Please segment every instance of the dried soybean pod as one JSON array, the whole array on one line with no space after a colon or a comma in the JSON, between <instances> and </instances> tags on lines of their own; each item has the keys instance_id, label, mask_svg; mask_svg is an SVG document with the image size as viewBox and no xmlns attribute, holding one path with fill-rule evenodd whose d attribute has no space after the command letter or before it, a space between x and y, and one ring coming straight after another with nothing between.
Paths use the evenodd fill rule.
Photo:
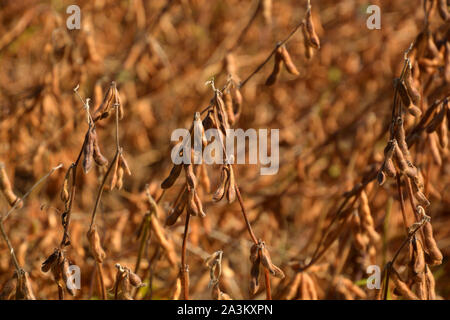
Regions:
<instances>
[{"instance_id":1,"label":"dried soybean pod","mask_svg":"<svg viewBox=\"0 0 450 320\"><path fill-rule=\"evenodd\" d=\"M417 190L414 194L414 197L417 199L421 206L426 207L428 207L430 204L429 200L426 197L421 191Z\"/></svg>"},{"instance_id":2,"label":"dried soybean pod","mask_svg":"<svg viewBox=\"0 0 450 320\"><path fill-rule=\"evenodd\" d=\"M260 250L261 264L274 276L278 278L283 279L285 276L282 270L272 263L272 261L269 253L265 246L264 242L260 242Z\"/></svg>"},{"instance_id":3,"label":"dried soybean pod","mask_svg":"<svg viewBox=\"0 0 450 320\"><path fill-rule=\"evenodd\" d=\"M93 127L92 127L88 129L88 130L85 137L85 142L83 150L83 155L84 157L82 166L85 173L86 174L88 173L92 166L93 157L94 149L94 142L95 136L93 133Z\"/></svg>"},{"instance_id":4,"label":"dried soybean pod","mask_svg":"<svg viewBox=\"0 0 450 320\"><path fill-rule=\"evenodd\" d=\"M413 254L413 270L415 274L416 275L417 275L424 272L426 264L425 263L425 258L423 249L422 244L420 240L416 238L413 242L414 253Z\"/></svg>"},{"instance_id":5,"label":"dried soybean pod","mask_svg":"<svg viewBox=\"0 0 450 320\"><path fill-rule=\"evenodd\" d=\"M54 265L58 260L59 258L59 250L56 248L52 254L42 263L41 268L42 272L48 272Z\"/></svg>"},{"instance_id":6,"label":"dried soybean pod","mask_svg":"<svg viewBox=\"0 0 450 320\"><path fill-rule=\"evenodd\" d=\"M425 279L427 283L429 295L429 299L431 300L435 300L436 299L435 290L435 280L433 274L427 264L426 267Z\"/></svg>"},{"instance_id":7,"label":"dried soybean pod","mask_svg":"<svg viewBox=\"0 0 450 320\"><path fill-rule=\"evenodd\" d=\"M434 161L439 167L442 165L442 159L438 148L437 141L438 138L437 137L434 133L430 134L429 134L427 138L429 147Z\"/></svg>"},{"instance_id":8,"label":"dried soybean pod","mask_svg":"<svg viewBox=\"0 0 450 320\"><path fill-rule=\"evenodd\" d=\"M195 201L195 189L190 188L188 193L187 210L188 214L193 215L191 216L196 216L200 213L199 212L197 205Z\"/></svg>"},{"instance_id":9,"label":"dried soybean pod","mask_svg":"<svg viewBox=\"0 0 450 320\"><path fill-rule=\"evenodd\" d=\"M145 286L145 284L143 284L141 278L136 274L130 270L128 270L128 274L131 285L137 288L139 288Z\"/></svg>"},{"instance_id":10,"label":"dried soybean pod","mask_svg":"<svg viewBox=\"0 0 450 320\"><path fill-rule=\"evenodd\" d=\"M253 264L254 263L258 260L259 256L259 245L257 244L253 244L250 249L250 260Z\"/></svg>"},{"instance_id":11,"label":"dried soybean pod","mask_svg":"<svg viewBox=\"0 0 450 320\"><path fill-rule=\"evenodd\" d=\"M397 272L394 268L391 268L390 276L398 292L404 297L410 300L418 300L418 298L408 287L405 282L403 282Z\"/></svg>"},{"instance_id":12,"label":"dried soybean pod","mask_svg":"<svg viewBox=\"0 0 450 320\"><path fill-rule=\"evenodd\" d=\"M318 300L318 297L316 289L313 281L310 275L306 273L304 273L302 281L305 281L306 283L306 287L309 294L311 300Z\"/></svg>"},{"instance_id":13,"label":"dried soybean pod","mask_svg":"<svg viewBox=\"0 0 450 320\"><path fill-rule=\"evenodd\" d=\"M386 177L385 173L381 170L380 170L377 175L377 181L380 186L381 186L385 183L386 179Z\"/></svg>"},{"instance_id":14,"label":"dried soybean pod","mask_svg":"<svg viewBox=\"0 0 450 320\"><path fill-rule=\"evenodd\" d=\"M120 166L117 171L117 180L116 185L118 190L121 190L123 186L123 181L124 169Z\"/></svg>"},{"instance_id":15,"label":"dried soybean pod","mask_svg":"<svg viewBox=\"0 0 450 320\"><path fill-rule=\"evenodd\" d=\"M219 186L213 196L213 200L216 201L220 201L223 197L225 194L225 190L229 180L229 173L227 168L224 164L222 167L221 178Z\"/></svg>"},{"instance_id":16,"label":"dried soybean pod","mask_svg":"<svg viewBox=\"0 0 450 320\"><path fill-rule=\"evenodd\" d=\"M115 101L117 109L119 120L122 120L124 116L124 112L122 103L121 102L120 95L118 91L116 85L115 88L115 97L116 101Z\"/></svg>"},{"instance_id":17,"label":"dried soybean pod","mask_svg":"<svg viewBox=\"0 0 450 320\"><path fill-rule=\"evenodd\" d=\"M286 295L286 300L291 300L295 298L298 292L299 286L301 282L302 278L302 273L297 273L294 279L290 285Z\"/></svg>"},{"instance_id":18,"label":"dried soybean pod","mask_svg":"<svg viewBox=\"0 0 450 320\"><path fill-rule=\"evenodd\" d=\"M102 102L99 107L95 110L94 114L96 119L98 118L103 119L103 118L107 118L109 115L110 108L114 97L113 84L111 84L108 88L107 92L105 94Z\"/></svg>"},{"instance_id":19,"label":"dried soybean pod","mask_svg":"<svg viewBox=\"0 0 450 320\"><path fill-rule=\"evenodd\" d=\"M439 112L435 114L435 115L427 127L426 131L428 132L426 133L431 133L437 130L437 129L443 121L446 113L446 109L448 104L448 102L446 98L443 103Z\"/></svg>"},{"instance_id":20,"label":"dried soybean pod","mask_svg":"<svg viewBox=\"0 0 450 320\"><path fill-rule=\"evenodd\" d=\"M441 252L437 245L433 235L433 231L432 226L430 222L426 222L423 228L424 240L424 247L427 253L426 259L427 263L431 266L440 265L442 262L443 257Z\"/></svg>"},{"instance_id":21,"label":"dried soybean pod","mask_svg":"<svg viewBox=\"0 0 450 320\"><path fill-rule=\"evenodd\" d=\"M93 225L91 229L89 230L87 234L92 252L95 259L98 263L102 263L106 256L106 255L102 247L101 248L100 238L99 234L98 234L96 225Z\"/></svg>"},{"instance_id":22,"label":"dried soybean pod","mask_svg":"<svg viewBox=\"0 0 450 320\"><path fill-rule=\"evenodd\" d=\"M396 176L396 172L395 167L393 163L392 159L387 159L384 164L383 171L384 172L390 177L393 178Z\"/></svg>"},{"instance_id":23,"label":"dried soybean pod","mask_svg":"<svg viewBox=\"0 0 450 320\"><path fill-rule=\"evenodd\" d=\"M203 188L206 193L209 193L210 191L210 185L211 185L207 170L206 166L204 162L202 162L202 164L200 166L200 184Z\"/></svg>"},{"instance_id":24,"label":"dried soybean pod","mask_svg":"<svg viewBox=\"0 0 450 320\"><path fill-rule=\"evenodd\" d=\"M401 80L397 78L394 80L395 86L400 96L403 104L405 108L410 108L408 107L412 104L411 99L408 94L407 91L407 89L405 83Z\"/></svg>"},{"instance_id":25,"label":"dried soybean pod","mask_svg":"<svg viewBox=\"0 0 450 320\"><path fill-rule=\"evenodd\" d=\"M233 125L235 121L234 113L233 108L233 103L231 94L229 90L228 90L224 92L223 96L228 119L230 124Z\"/></svg>"},{"instance_id":26,"label":"dried soybean pod","mask_svg":"<svg viewBox=\"0 0 450 320\"><path fill-rule=\"evenodd\" d=\"M408 61L407 67L405 71L404 82L406 86L407 92L412 101L415 106L419 106L420 100L421 97L419 92L414 85L411 71L412 67L410 61Z\"/></svg>"},{"instance_id":27,"label":"dried soybean pod","mask_svg":"<svg viewBox=\"0 0 450 320\"><path fill-rule=\"evenodd\" d=\"M71 276L71 272L69 268L69 262L67 258L65 257L64 256L63 261L61 264L61 272L63 280L66 285L66 288L69 293L73 296L76 296L75 291L73 287L68 285L70 281L69 281Z\"/></svg>"},{"instance_id":28,"label":"dried soybean pod","mask_svg":"<svg viewBox=\"0 0 450 320\"><path fill-rule=\"evenodd\" d=\"M250 288L250 292L253 296L258 291L259 287L260 264L260 258L259 255L255 262L252 263L250 274L251 276L249 290Z\"/></svg>"},{"instance_id":29,"label":"dried soybean pod","mask_svg":"<svg viewBox=\"0 0 450 320\"><path fill-rule=\"evenodd\" d=\"M195 189L197 184L197 180L193 170L193 166L190 164L186 164L182 167L184 167L185 174L187 183L190 188Z\"/></svg>"},{"instance_id":30,"label":"dried soybean pod","mask_svg":"<svg viewBox=\"0 0 450 320\"><path fill-rule=\"evenodd\" d=\"M295 66L292 60L290 55L285 46L284 44L281 48L281 53L282 59L287 70L290 73L297 76L299 75L299 72Z\"/></svg>"},{"instance_id":31,"label":"dried soybean pod","mask_svg":"<svg viewBox=\"0 0 450 320\"><path fill-rule=\"evenodd\" d=\"M262 0L262 11L264 20L267 25L270 25L272 22L272 0Z\"/></svg>"},{"instance_id":32,"label":"dried soybean pod","mask_svg":"<svg viewBox=\"0 0 450 320\"><path fill-rule=\"evenodd\" d=\"M445 60L444 73L444 77L447 83L450 83L450 43L448 40L445 44ZM447 120L450 121L450 117L448 116L447 115Z\"/></svg>"},{"instance_id":33,"label":"dried soybean pod","mask_svg":"<svg viewBox=\"0 0 450 320\"><path fill-rule=\"evenodd\" d=\"M202 122L203 122L203 126L205 130L211 129L212 128L216 128L216 123L213 114L213 110L209 110L206 117L204 118Z\"/></svg>"},{"instance_id":34,"label":"dried soybean pod","mask_svg":"<svg viewBox=\"0 0 450 320\"><path fill-rule=\"evenodd\" d=\"M274 61L274 67L272 72L268 78L267 79L265 83L266 86L270 86L274 84L277 80L281 71L281 67L283 62L281 52L281 48L278 48L276 51Z\"/></svg>"},{"instance_id":35,"label":"dried soybean pod","mask_svg":"<svg viewBox=\"0 0 450 320\"><path fill-rule=\"evenodd\" d=\"M443 120L436 131L438 137L439 143L442 149L447 149L448 145L448 121ZM448 116L446 113L446 117Z\"/></svg>"},{"instance_id":36,"label":"dried soybean pod","mask_svg":"<svg viewBox=\"0 0 450 320\"><path fill-rule=\"evenodd\" d=\"M309 42L309 37L307 32L305 23L302 24L303 41L305 53L305 57L309 60L313 57L314 54L313 49L310 45Z\"/></svg>"},{"instance_id":37,"label":"dried soybean pod","mask_svg":"<svg viewBox=\"0 0 450 320\"><path fill-rule=\"evenodd\" d=\"M179 176L183 167L181 164L174 164L174 165L171 170L169 176L162 182L161 187L163 189L167 189L171 187L175 182Z\"/></svg>"},{"instance_id":38,"label":"dried soybean pod","mask_svg":"<svg viewBox=\"0 0 450 320\"><path fill-rule=\"evenodd\" d=\"M238 120L241 113L242 105L243 100L242 95L239 89L234 86L232 86L232 87L230 90L232 98L233 104L233 109L235 122Z\"/></svg>"},{"instance_id":39,"label":"dried soybean pod","mask_svg":"<svg viewBox=\"0 0 450 320\"><path fill-rule=\"evenodd\" d=\"M446 0L438 0L438 8L439 14L444 21L449 21L450 17L450 15L448 11L448 4Z\"/></svg>"},{"instance_id":40,"label":"dried soybean pod","mask_svg":"<svg viewBox=\"0 0 450 320\"><path fill-rule=\"evenodd\" d=\"M111 180L110 188L111 190L114 189L117 183L118 175L119 158L117 155L114 160L113 169L113 174Z\"/></svg>"},{"instance_id":41,"label":"dried soybean pod","mask_svg":"<svg viewBox=\"0 0 450 320\"><path fill-rule=\"evenodd\" d=\"M182 213L186 205L188 198L188 192L186 188L180 200L171 211L169 215L166 219L165 224L167 226L172 226L176 222L178 218Z\"/></svg>"},{"instance_id":42,"label":"dried soybean pod","mask_svg":"<svg viewBox=\"0 0 450 320\"><path fill-rule=\"evenodd\" d=\"M120 152L119 157L121 167L124 168L125 172L130 176L131 175L131 171L127 162L125 158L122 153L123 152Z\"/></svg>"},{"instance_id":43,"label":"dried soybean pod","mask_svg":"<svg viewBox=\"0 0 450 320\"><path fill-rule=\"evenodd\" d=\"M308 1L308 6L307 8L305 20L306 24L306 29L308 36L309 41L312 47L316 49L320 49L320 42L319 38L316 33L312 19L311 10L311 5L309 0Z\"/></svg>"},{"instance_id":44,"label":"dried soybean pod","mask_svg":"<svg viewBox=\"0 0 450 320\"><path fill-rule=\"evenodd\" d=\"M107 166L108 164L108 160L102 155L98 142L97 134L95 132L94 136L93 147L93 158L97 165L102 166Z\"/></svg>"},{"instance_id":45,"label":"dried soybean pod","mask_svg":"<svg viewBox=\"0 0 450 320\"><path fill-rule=\"evenodd\" d=\"M231 165L228 166L229 174L229 178L228 187L226 192L226 196L229 203L233 203L236 198L235 180L234 173L233 169Z\"/></svg>"},{"instance_id":46,"label":"dried soybean pod","mask_svg":"<svg viewBox=\"0 0 450 320\"><path fill-rule=\"evenodd\" d=\"M205 217L206 215L206 214L203 209L202 203L197 193L197 192L194 191L194 201L196 205L198 210L198 215L199 213L200 217Z\"/></svg>"},{"instance_id":47,"label":"dried soybean pod","mask_svg":"<svg viewBox=\"0 0 450 320\"><path fill-rule=\"evenodd\" d=\"M23 204L20 198L16 196L12 189L12 187L9 179L7 175L4 163L0 162L0 190L3 194L8 202L8 204L12 207L17 204L17 208L22 208Z\"/></svg>"}]
</instances>

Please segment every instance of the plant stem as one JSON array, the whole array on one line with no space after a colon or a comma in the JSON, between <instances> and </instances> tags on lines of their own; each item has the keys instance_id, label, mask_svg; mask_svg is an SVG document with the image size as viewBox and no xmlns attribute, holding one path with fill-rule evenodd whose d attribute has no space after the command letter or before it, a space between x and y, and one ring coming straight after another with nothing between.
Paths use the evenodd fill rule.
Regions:
<instances>
[{"instance_id":1,"label":"plant stem","mask_svg":"<svg viewBox=\"0 0 450 320\"><path fill-rule=\"evenodd\" d=\"M181 262L181 276L183 291L183 296L184 300L189 300L189 281L188 279L189 275L189 271L188 266L186 263L186 250L188 233L190 218L190 213L186 211L186 217L185 226L182 245Z\"/></svg>"}]
</instances>

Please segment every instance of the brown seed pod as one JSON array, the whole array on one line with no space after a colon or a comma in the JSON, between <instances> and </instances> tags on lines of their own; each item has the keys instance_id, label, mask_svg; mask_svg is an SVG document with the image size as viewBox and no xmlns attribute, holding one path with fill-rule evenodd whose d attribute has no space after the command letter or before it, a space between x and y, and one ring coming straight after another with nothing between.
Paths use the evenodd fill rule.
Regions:
<instances>
[{"instance_id":1,"label":"brown seed pod","mask_svg":"<svg viewBox=\"0 0 450 320\"><path fill-rule=\"evenodd\" d=\"M7 281L3 286L2 290L0 292L0 300L10 300L13 296L14 293L16 289L16 285L17 279L16 272L13 277L8 280Z\"/></svg>"},{"instance_id":2,"label":"brown seed pod","mask_svg":"<svg viewBox=\"0 0 450 320\"><path fill-rule=\"evenodd\" d=\"M404 82L404 81L401 80L397 78L395 79L394 80L394 85L396 88L400 96L404 107L408 109L412 103L410 96L408 94L406 86Z\"/></svg>"},{"instance_id":3,"label":"brown seed pod","mask_svg":"<svg viewBox=\"0 0 450 320\"><path fill-rule=\"evenodd\" d=\"M207 170L205 163L202 163L200 166L200 184L205 192L208 193L210 192L211 187L210 187L211 185Z\"/></svg>"},{"instance_id":4,"label":"brown seed pod","mask_svg":"<svg viewBox=\"0 0 450 320\"><path fill-rule=\"evenodd\" d=\"M121 102L120 95L116 87L114 88L115 92L115 106L119 109L117 109L119 120L122 120L124 116L124 113L123 106Z\"/></svg>"},{"instance_id":5,"label":"brown seed pod","mask_svg":"<svg viewBox=\"0 0 450 320\"><path fill-rule=\"evenodd\" d=\"M420 240L416 238L412 243L413 247L413 258L412 260L413 268L412 268L415 275L416 276L420 274L423 274L425 270L425 258L423 249L422 244Z\"/></svg>"},{"instance_id":6,"label":"brown seed pod","mask_svg":"<svg viewBox=\"0 0 450 320\"><path fill-rule=\"evenodd\" d=\"M381 186L385 183L386 179L386 177L385 173L381 170L380 170L377 175L377 181L380 186Z\"/></svg>"},{"instance_id":7,"label":"brown seed pod","mask_svg":"<svg viewBox=\"0 0 450 320\"><path fill-rule=\"evenodd\" d=\"M414 85L414 81L412 75L412 68L411 64L408 60L408 64L407 67L405 71L404 80L404 82L406 86L408 96L411 98L412 102L415 106L419 106L420 100L421 97L419 92L415 86ZM419 108L420 114L421 112Z\"/></svg>"},{"instance_id":8,"label":"brown seed pod","mask_svg":"<svg viewBox=\"0 0 450 320\"><path fill-rule=\"evenodd\" d=\"M118 179L118 174L119 162L119 158L117 155L114 160L112 172L113 172L112 178L111 179L110 190L112 190L116 187Z\"/></svg>"},{"instance_id":9,"label":"brown seed pod","mask_svg":"<svg viewBox=\"0 0 450 320\"><path fill-rule=\"evenodd\" d=\"M63 280L66 288L69 293L73 296L77 295L74 289L74 288L68 285L68 281L71 275L71 273L69 270L69 261L68 259L64 257L62 262L60 265L62 277Z\"/></svg>"},{"instance_id":10,"label":"brown seed pod","mask_svg":"<svg viewBox=\"0 0 450 320\"><path fill-rule=\"evenodd\" d=\"M4 163L0 162L0 190L8 202L8 204L12 207L17 204L17 208L22 208L23 204L20 198L16 196L12 189L10 181L6 173L5 167Z\"/></svg>"},{"instance_id":11,"label":"brown seed pod","mask_svg":"<svg viewBox=\"0 0 450 320\"><path fill-rule=\"evenodd\" d=\"M228 186L229 180L229 171L227 167L228 166L223 165L222 167L221 174L221 178L219 186L213 196L213 200L217 202L218 201L219 201L224 197L226 189L227 184Z\"/></svg>"},{"instance_id":12,"label":"brown seed pod","mask_svg":"<svg viewBox=\"0 0 450 320\"><path fill-rule=\"evenodd\" d=\"M439 14L444 21L449 21L450 19L450 15L448 11L448 4L447 0L438 0L438 10Z\"/></svg>"},{"instance_id":13,"label":"brown seed pod","mask_svg":"<svg viewBox=\"0 0 450 320\"><path fill-rule=\"evenodd\" d=\"M226 129L229 129L230 127L225 104L222 98L220 93L216 92L213 101L216 108L214 108L218 120L218 124L220 128L224 135L226 135Z\"/></svg>"},{"instance_id":14,"label":"brown seed pod","mask_svg":"<svg viewBox=\"0 0 450 320\"><path fill-rule=\"evenodd\" d=\"M269 253L265 246L264 242L260 241L259 246L261 260L261 264L274 276L278 278L283 279L285 276L282 270L272 263L272 261Z\"/></svg>"},{"instance_id":15,"label":"brown seed pod","mask_svg":"<svg viewBox=\"0 0 450 320\"><path fill-rule=\"evenodd\" d=\"M305 57L309 60L313 57L314 54L313 47L310 45L309 38L306 27L305 23L302 25L303 41L305 53Z\"/></svg>"},{"instance_id":16,"label":"brown seed pod","mask_svg":"<svg viewBox=\"0 0 450 320\"><path fill-rule=\"evenodd\" d=\"M55 264L59 260L60 252L56 247L54 251L42 264L41 267L42 272L48 272Z\"/></svg>"},{"instance_id":17,"label":"brown seed pod","mask_svg":"<svg viewBox=\"0 0 450 320\"><path fill-rule=\"evenodd\" d=\"M432 226L430 222L426 222L423 228L424 240L424 247L427 254L426 257L426 262L431 266L440 265L442 262L443 256L440 250L437 245L433 235L433 231Z\"/></svg>"},{"instance_id":18,"label":"brown seed pod","mask_svg":"<svg viewBox=\"0 0 450 320\"><path fill-rule=\"evenodd\" d=\"M228 119L230 124L233 125L235 121L233 107L233 100L231 95L230 90L228 90L223 93L224 98L225 108L226 110Z\"/></svg>"},{"instance_id":19,"label":"brown seed pod","mask_svg":"<svg viewBox=\"0 0 450 320\"><path fill-rule=\"evenodd\" d=\"M70 177L70 175L72 171L72 166L70 166L66 173L64 178L63 185L60 195L61 200L65 203L67 203L69 200L69 194L68 185Z\"/></svg>"},{"instance_id":20,"label":"brown seed pod","mask_svg":"<svg viewBox=\"0 0 450 320\"><path fill-rule=\"evenodd\" d=\"M195 201L195 189L189 188L188 187L189 192L188 192L187 211L190 215L195 216L196 216L200 213L199 212L197 205Z\"/></svg>"},{"instance_id":21,"label":"brown seed pod","mask_svg":"<svg viewBox=\"0 0 450 320\"><path fill-rule=\"evenodd\" d=\"M102 263L106 256L106 255L101 245L100 241L100 237L98 233L96 225L93 225L91 229L89 230L87 234L89 242L93 255L95 259L98 263Z\"/></svg>"},{"instance_id":22,"label":"brown seed pod","mask_svg":"<svg viewBox=\"0 0 450 320\"><path fill-rule=\"evenodd\" d=\"M405 298L411 300L418 300L418 298L408 287L405 282L403 282L397 272L394 268L391 268L390 277L395 286L397 291Z\"/></svg>"},{"instance_id":23,"label":"brown seed pod","mask_svg":"<svg viewBox=\"0 0 450 320\"><path fill-rule=\"evenodd\" d=\"M409 151L408 146L406 142L405 129L404 131L403 120L399 117L396 122L397 126L395 133L395 137L397 142L397 144L401 151L404 157L407 162L412 163L412 158Z\"/></svg>"},{"instance_id":24,"label":"brown seed pod","mask_svg":"<svg viewBox=\"0 0 450 320\"><path fill-rule=\"evenodd\" d=\"M163 189L167 189L171 187L175 182L179 176L183 167L183 165L179 164L177 166L175 163L171 170L168 177L162 182L161 187Z\"/></svg>"},{"instance_id":25,"label":"brown seed pod","mask_svg":"<svg viewBox=\"0 0 450 320\"><path fill-rule=\"evenodd\" d=\"M443 103L439 112L437 112L429 124L426 129L427 133L431 133L437 130L444 119L447 111L448 102L446 98Z\"/></svg>"},{"instance_id":26,"label":"brown seed pod","mask_svg":"<svg viewBox=\"0 0 450 320\"><path fill-rule=\"evenodd\" d=\"M293 281L290 284L285 298L286 300L290 300L295 299L298 293L298 291L302 278L302 273L296 273L296 274Z\"/></svg>"},{"instance_id":27,"label":"brown seed pod","mask_svg":"<svg viewBox=\"0 0 450 320\"><path fill-rule=\"evenodd\" d=\"M86 175L92 167L93 156L94 150L94 146L95 134L93 130L94 126L88 129L88 130L85 137L85 142L83 150L83 155L84 157L82 165L84 171Z\"/></svg>"},{"instance_id":28,"label":"brown seed pod","mask_svg":"<svg viewBox=\"0 0 450 320\"><path fill-rule=\"evenodd\" d=\"M119 284L120 284L121 293L122 299L127 300L133 300L132 296L131 295L131 285L129 277L126 274L121 280Z\"/></svg>"},{"instance_id":29,"label":"brown seed pod","mask_svg":"<svg viewBox=\"0 0 450 320\"><path fill-rule=\"evenodd\" d=\"M205 130L206 130L218 127L217 126L217 125L214 118L214 112L211 110L209 110L206 116L203 120L203 126Z\"/></svg>"},{"instance_id":30,"label":"brown seed pod","mask_svg":"<svg viewBox=\"0 0 450 320\"><path fill-rule=\"evenodd\" d=\"M114 99L114 85L115 87L114 81L109 87L107 91L104 96L103 100L99 107L95 110L94 114L94 118L97 119L97 118L102 119L106 118L109 116L111 107Z\"/></svg>"},{"instance_id":31,"label":"brown seed pod","mask_svg":"<svg viewBox=\"0 0 450 320\"><path fill-rule=\"evenodd\" d=\"M16 289L16 294L15 299L18 300L36 300L32 290L31 284L28 273L24 271L21 271L18 275Z\"/></svg>"},{"instance_id":32,"label":"brown seed pod","mask_svg":"<svg viewBox=\"0 0 450 320\"><path fill-rule=\"evenodd\" d=\"M407 109L408 112L415 117L420 117L422 113L422 111L417 107L411 104Z\"/></svg>"},{"instance_id":33,"label":"brown seed pod","mask_svg":"<svg viewBox=\"0 0 450 320\"><path fill-rule=\"evenodd\" d=\"M252 264L250 274L251 276L250 281L250 285L249 287L251 295L255 295L259 288L260 263L260 259L259 254L256 260L257 261L252 262Z\"/></svg>"},{"instance_id":34,"label":"brown seed pod","mask_svg":"<svg viewBox=\"0 0 450 320\"><path fill-rule=\"evenodd\" d=\"M117 179L116 186L118 190L121 190L123 186L123 182L124 170L122 167L119 167L117 171Z\"/></svg>"},{"instance_id":35,"label":"brown seed pod","mask_svg":"<svg viewBox=\"0 0 450 320\"><path fill-rule=\"evenodd\" d=\"M233 169L231 165L228 166L229 178L228 185L226 193L226 196L229 203L233 203L236 198L235 180L234 173Z\"/></svg>"},{"instance_id":36,"label":"brown seed pod","mask_svg":"<svg viewBox=\"0 0 450 320\"><path fill-rule=\"evenodd\" d=\"M199 196L198 195L196 191L194 194L194 200L196 205L198 209L198 213L200 216L201 217L205 217L206 215L206 213L204 212L202 203Z\"/></svg>"},{"instance_id":37,"label":"brown seed pod","mask_svg":"<svg viewBox=\"0 0 450 320\"><path fill-rule=\"evenodd\" d=\"M131 285L137 288L139 288L145 286L144 282L143 284L141 278L136 274L130 270L128 268L128 275Z\"/></svg>"},{"instance_id":38,"label":"brown seed pod","mask_svg":"<svg viewBox=\"0 0 450 320\"><path fill-rule=\"evenodd\" d=\"M241 113L242 106L243 100L242 95L239 89L234 85L230 88L231 95L232 97L233 107L234 117L234 121L237 122Z\"/></svg>"},{"instance_id":39,"label":"brown seed pod","mask_svg":"<svg viewBox=\"0 0 450 320\"><path fill-rule=\"evenodd\" d=\"M444 75L445 81L448 83L450 83L450 43L448 40L445 44L445 60ZM450 121L450 117L448 116L447 115L447 120ZM447 109L447 112L449 112L449 109Z\"/></svg>"},{"instance_id":40,"label":"brown seed pod","mask_svg":"<svg viewBox=\"0 0 450 320\"><path fill-rule=\"evenodd\" d=\"M184 164L186 165L183 165L185 173L187 183L190 188L195 189L197 184L197 179L195 175L193 170L193 166L189 164Z\"/></svg>"},{"instance_id":41,"label":"brown seed pod","mask_svg":"<svg viewBox=\"0 0 450 320\"><path fill-rule=\"evenodd\" d=\"M188 198L188 193L187 189L185 189L182 195L180 200L176 204L170 212L169 216L166 219L165 224L166 226L170 226L174 224L178 219L178 218L182 213L186 205Z\"/></svg>"},{"instance_id":42,"label":"brown seed pod","mask_svg":"<svg viewBox=\"0 0 450 320\"><path fill-rule=\"evenodd\" d=\"M95 133L94 137L93 146L93 158L97 165L100 166L106 166L108 165L108 161L106 157L105 158L101 152L98 142L97 134Z\"/></svg>"},{"instance_id":43,"label":"brown seed pod","mask_svg":"<svg viewBox=\"0 0 450 320\"><path fill-rule=\"evenodd\" d=\"M434 300L436 299L435 288L435 280L433 274L427 264L426 266L425 281L426 281L428 288L429 298L430 300Z\"/></svg>"},{"instance_id":44,"label":"brown seed pod","mask_svg":"<svg viewBox=\"0 0 450 320\"><path fill-rule=\"evenodd\" d=\"M293 62L290 55L285 46L284 44L281 48L281 56L287 71L293 75L297 76L300 74Z\"/></svg>"},{"instance_id":45,"label":"brown seed pod","mask_svg":"<svg viewBox=\"0 0 450 320\"><path fill-rule=\"evenodd\" d=\"M120 166L124 169L128 176L131 176L131 171L127 162L125 158L122 153L121 151L119 155Z\"/></svg>"},{"instance_id":46,"label":"brown seed pod","mask_svg":"<svg viewBox=\"0 0 450 320\"><path fill-rule=\"evenodd\" d=\"M429 200L426 197L421 191L417 190L414 194L414 197L417 199L421 206L426 207L428 207L430 204Z\"/></svg>"},{"instance_id":47,"label":"brown seed pod","mask_svg":"<svg viewBox=\"0 0 450 320\"><path fill-rule=\"evenodd\" d=\"M436 131L438 137L439 143L442 149L447 149L448 145L448 125L447 121L443 120Z\"/></svg>"},{"instance_id":48,"label":"brown seed pod","mask_svg":"<svg viewBox=\"0 0 450 320\"><path fill-rule=\"evenodd\" d=\"M270 25L272 22L272 0L262 0L262 12L264 20L267 25Z\"/></svg>"},{"instance_id":49,"label":"brown seed pod","mask_svg":"<svg viewBox=\"0 0 450 320\"><path fill-rule=\"evenodd\" d=\"M385 161L383 168L383 172L387 174L386 175L392 178L393 178L396 176L396 172L394 164L392 160L393 159L389 159Z\"/></svg>"},{"instance_id":50,"label":"brown seed pod","mask_svg":"<svg viewBox=\"0 0 450 320\"><path fill-rule=\"evenodd\" d=\"M305 22L308 39L311 46L316 49L320 49L320 42L319 38L316 33L313 22L311 12L311 6L310 1L308 1L308 5L306 13Z\"/></svg>"},{"instance_id":51,"label":"brown seed pod","mask_svg":"<svg viewBox=\"0 0 450 320\"><path fill-rule=\"evenodd\" d=\"M435 163L440 167L442 164L442 159L438 148L438 144L437 140L438 140L437 136L433 133L431 134L429 134L427 138L428 141L428 145L430 149L432 157Z\"/></svg>"},{"instance_id":52,"label":"brown seed pod","mask_svg":"<svg viewBox=\"0 0 450 320\"><path fill-rule=\"evenodd\" d=\"M265 83L266 86L270 86L274 84L277 80L279 76L281 71L281 67L283 62L283 59L281 53L281 48L278 48L275 54L274 65L273 70L269 77L267 79Z\"/></svg>"}]
</instances>

